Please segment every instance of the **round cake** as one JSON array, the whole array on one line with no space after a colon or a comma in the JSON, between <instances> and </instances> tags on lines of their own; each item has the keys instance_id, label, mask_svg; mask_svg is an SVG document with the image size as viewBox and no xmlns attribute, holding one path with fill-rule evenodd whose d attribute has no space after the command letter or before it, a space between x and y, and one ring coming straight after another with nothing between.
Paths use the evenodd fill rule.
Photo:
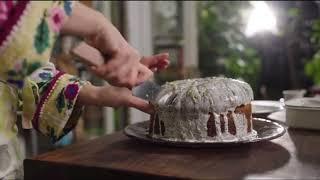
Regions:
<instances>
[{"instance_id":1,"label":"round cake","mask_svg":"<svg viewBox=\"0 0 320 180\"><path fill-rule=\"evenodd\" d=\"M251 100L253 100L253 92L249 84L238 80L220 77L203 78L180 80L167 83L162 86L160 91L157 95L153 104L155 108L155 114L151 115L150 119L149 134L152 138L158 138L173 141L190 141L194 142L219 141L231 141L246 140L256 136L256 131L253 130L252 123Z\"/></svg>"}]
</instances>

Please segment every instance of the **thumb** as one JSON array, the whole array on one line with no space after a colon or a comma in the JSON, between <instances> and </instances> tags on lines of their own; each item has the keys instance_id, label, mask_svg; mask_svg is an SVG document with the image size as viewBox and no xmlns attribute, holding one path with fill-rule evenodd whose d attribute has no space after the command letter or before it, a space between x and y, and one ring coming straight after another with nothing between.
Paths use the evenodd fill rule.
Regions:
<instances>
[{"instance_id":1,"label":"thumb","mask_svg":"<svg viewBox=\"0 0 320 180\"><path fill-rule=\"evenodd\" d=\"M94 66L89 66L89 70L94 74L100 77L104 76L105 71L105 67L103 65L101 66L96 66L92 65Z\"/></svg>"},{"instance_id":2,"label":"thumb","mask_svg":"<svg viewBox=\"0 0 320 180\"><path fill-rule=\"evenodd\" d=\"M139 71L136 83L137 85L140 84L149 79L153 76L153 71L152 71L143 65L141 64L139 64L139 68L138 72Z\"/></svg>"}]
</instances>

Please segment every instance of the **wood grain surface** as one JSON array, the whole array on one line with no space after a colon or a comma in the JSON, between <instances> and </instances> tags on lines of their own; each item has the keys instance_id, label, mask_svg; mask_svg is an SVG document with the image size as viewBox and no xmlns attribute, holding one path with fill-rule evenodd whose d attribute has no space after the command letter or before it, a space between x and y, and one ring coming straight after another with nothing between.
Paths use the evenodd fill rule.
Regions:
<instances>
[{"instance_id":1,"label":"wood grain surface","mask_svg":"<svg viewBox=\"0 0 320 180\"><path fill-rule=\"evenodd\" d=\"M66 148L40 155L32 159L27 159L24 164L26 180L43 179L106 179L118 177L128 179L135 177L142 179L158 178L191 179L255 179L260 178L269 179L273 178L282 179L311 179L320 178L320 132L315 131L293 130L289 130L285 135L277 139L268 142L224 148L223 147L215 148L193 149L168 147L142 143L128 138L120 132L80 144L76 144Z\"/></svg>"}]
</instances>

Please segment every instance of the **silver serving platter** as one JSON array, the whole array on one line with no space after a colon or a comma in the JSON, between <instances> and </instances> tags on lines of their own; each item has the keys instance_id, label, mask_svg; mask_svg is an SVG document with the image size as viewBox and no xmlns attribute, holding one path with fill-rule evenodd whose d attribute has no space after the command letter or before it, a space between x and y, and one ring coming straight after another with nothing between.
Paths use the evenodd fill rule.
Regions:
<instances>
[{"instance_id":1,"label":"silver serving platter","mask_svg":"<svg viewBox=\"0 0 320 180\"><path fill-rule=\"evenodd\" d=\"M285 134L286 128L282 125L276 122L260 118L253 118L253 129L258 132L256 137L249 140L243 140L228 142L198 142L176 141L172 141L160 139L155 139L148 136L148 131L149 121L140 122L138 123L132 124L128 126L124 129L124 134L133 139L137 140L141 142L156 144L169 146L182 147L193 147L191 148L210 147L222 146L235 145L248 144L252 143L261 142L274 139L280 137Z\"/></svg>"},{"instance_id":2,"label":"silver serving platter","mask_svg":"<svg viewBox=\"0 0 320 180\"><path fill-rule=\"evenodd\" d=\"M255 114L267 114L282 110L284 109L284 108L279 101L261 100L255 100L251 102L252 108L252 113Z\"/></svg>"}]
</instances>

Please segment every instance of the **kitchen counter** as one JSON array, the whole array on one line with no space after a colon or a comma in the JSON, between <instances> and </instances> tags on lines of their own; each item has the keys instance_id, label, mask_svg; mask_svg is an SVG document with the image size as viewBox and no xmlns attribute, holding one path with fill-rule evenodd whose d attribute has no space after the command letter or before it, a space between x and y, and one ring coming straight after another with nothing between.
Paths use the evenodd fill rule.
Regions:
<instances>
[{"instance_id":1,"label":"kitchen counter","mask_svg":"<svg viewBox=\"0 0 320 180\"><path fill-rule=\"evenodd\" d=\"M25 180L44 179L57 179L61 180L66 179L87 179L130 178L137 177L140 179L165 178L212 179L255 179L259 178L268 179L276 178L287 179L311 179L320 178L320 131L289 130L285 135L275 140L247 145L213 148L194 149L169 147L143 143L126 137L123 132L119 132L101 137L90 141L72 145L68 147L40 155L31 159L24 160Z\"/></svg>"}]
</instances>

